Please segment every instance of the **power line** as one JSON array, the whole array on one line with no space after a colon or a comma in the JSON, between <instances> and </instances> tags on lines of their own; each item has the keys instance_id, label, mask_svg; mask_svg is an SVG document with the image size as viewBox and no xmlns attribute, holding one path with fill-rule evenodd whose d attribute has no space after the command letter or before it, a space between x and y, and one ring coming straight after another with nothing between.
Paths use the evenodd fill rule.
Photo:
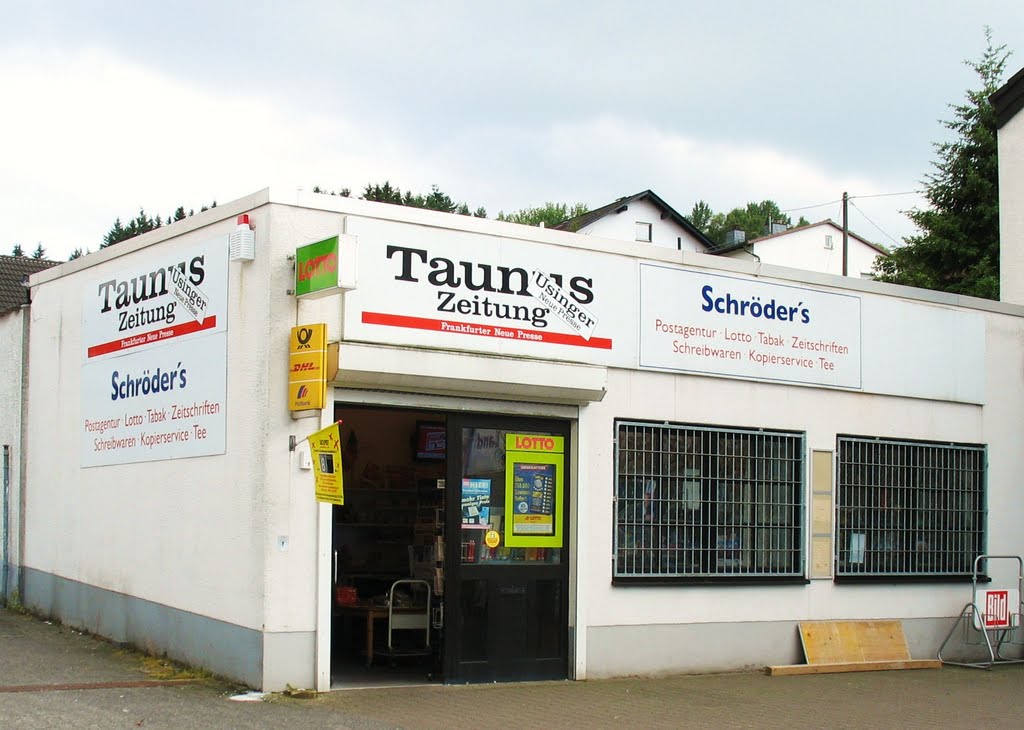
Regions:
<instances>
[{"instance_id":1,"label":"power line","mask_svg":"<svg viewBox=\"0 0 1024 730\"><path fill-rule=\"evenodd\" d=\"M909 191L888 193L867 195L852 195L848 196L848 200L910 195L917 194L922 194L926 191L917 190ZM841 199L834 200L819 204L780 210L780 212L787 213L823 207L841 202Z\"/></svg>"},{"instance_id":2,"label":"power line","mask_svg":"<svg viewBox=\"0 0 1024 730\"><path fill-rule=\"evenodd\" d=\"M917 190L912 191L898 192L881 194L849 196L850 200L857 198L858 199L898 196L916 194L922 194L926 191Z\"/></svg>"},{"instance_id":3,"label":"power line","mask_svg":"<svg viewBox=\"0 0 1024 730\"><path fill-rule=\"evenodd\" d=\"M894 245L899 246L899 242L893 237L885 231L866 215L857 205L852 202L852 196L849 200L850 204L870 223L880 232L890 240ZM864 197L881 197L879 196L861 196Z\"/></svg>"},{"instance_id":4,"label":"power line","mask_svg":"<svg viewBox=\"0 0 1024 730\"><path fill-rule=\"evenodd\" d=\"M795 208L781 210L779 211L784 213L793 212L804 210L823 207L841 202L841 199L837 199L828 202L819 204Z\"/></svg>"}]
</instances>

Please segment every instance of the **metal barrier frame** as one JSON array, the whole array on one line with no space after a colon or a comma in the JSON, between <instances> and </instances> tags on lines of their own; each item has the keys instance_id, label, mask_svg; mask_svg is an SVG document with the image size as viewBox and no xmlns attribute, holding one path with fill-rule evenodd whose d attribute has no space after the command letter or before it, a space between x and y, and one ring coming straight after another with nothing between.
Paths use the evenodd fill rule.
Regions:
<instances>
[{"instance_id":1,"label":"metal barrier frame","mask_svg":"<svg viewBox=\"0 0 1024 730\"><path fill-rule=\"evenodd\" d=\"M979 555L974 562L972 573L972 584L971 601L965 605L937 652L937 658L944 664L973 668L990 669L997 664L1009 664L1024 663L1024 659L1016 659L1003 657L1001 652L1005 644L1012 643L1013 632L1021 626L1021 616L1024 605L1024 561L1020 556L1004 555ZM1008 627L986 628L984 614L977 604L977 594L980 562L990 560L1014 560L1018 563L1017 596L1018 603L1015 613L1011 613ZM959 627L963 626L967 620L969 628L980 633L988 653L988 661L972 662L961 662L943 659L943 651ZM974 624L980 616L979 627Z\"/></svg>"}]
</instances>

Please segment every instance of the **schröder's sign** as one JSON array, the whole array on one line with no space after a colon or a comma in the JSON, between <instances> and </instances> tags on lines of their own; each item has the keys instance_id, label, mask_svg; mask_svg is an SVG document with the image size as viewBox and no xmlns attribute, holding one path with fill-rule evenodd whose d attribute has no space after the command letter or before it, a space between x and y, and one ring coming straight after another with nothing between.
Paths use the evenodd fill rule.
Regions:
<instances>
[{"instance_id":1,"label":"schr\u00f6der's sign","mask_svg":"<svg viewBox=\"0 0 1024 730\"><path fill-rule=\"evenodd\" d=\"M295 295L299 297L308 296L322 296L333 292L339 288L339 269L340 265L339 236L332 237L297 248L295 263Z\"/></svg>"},{"instance_id":2,"label":"schr\u00f6der's sign","mask_svg":"<svg viewBox=\"0 0 1024 730\"><path fill-rule=\"evenodd\" d=\"M653 368L857 389L862 387L861 360L861 301L859 297L749 279L641 263L640 366Z\"/></svg>"}]
</instances>

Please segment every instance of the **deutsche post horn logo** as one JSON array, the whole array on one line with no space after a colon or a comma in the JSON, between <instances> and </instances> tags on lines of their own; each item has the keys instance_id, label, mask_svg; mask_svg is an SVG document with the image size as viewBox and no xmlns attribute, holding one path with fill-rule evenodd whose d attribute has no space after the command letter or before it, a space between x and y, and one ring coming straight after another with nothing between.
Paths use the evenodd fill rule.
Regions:
<instances>
[{"instance_id":1,"label":"deutsche post horn logo","mask_svg":"<svg viewBox=\"0 0 1024 730\"><path fill-rule=\"evenodd\" d=\"M313 331L312 328L306 327L301 327L297 333L298 349L311 349L310 341L313 335Z\"/></svg>"}]
</instances>

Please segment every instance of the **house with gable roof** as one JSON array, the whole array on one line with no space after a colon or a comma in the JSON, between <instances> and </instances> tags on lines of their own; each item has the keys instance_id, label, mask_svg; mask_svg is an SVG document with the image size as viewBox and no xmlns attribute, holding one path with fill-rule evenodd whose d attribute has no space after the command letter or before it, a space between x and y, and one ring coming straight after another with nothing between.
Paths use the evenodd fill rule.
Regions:
<instances>
[{"instance_id":1,"label":"house with gable roof","mask_svg":"<svg viewBox=\"0 0 1024 730\"><path fill-rule=\"evenodd\" d=\"M837 275L869 279L874 278L874 265L878 256L888 256L888 252L880 246L848 230L846 272L843 263L843 228L828 218L817 223L776 232L747 241L739 241L716 247L711 253L728 257L758 260L762 263Z\"/></svg>"},{"instance_id":2,"label":"house with gable roof","mask_svg":"<svg viewBox=\"0 0 1024 730\"><path fill-rule=\"evenodd\" d=\"M774 232L749 241L744 240L742 234L729 236L725 242L714 242L651 190L622 198L582 215L565 221L554 227L560 230L649 244L664 248L708 254L843 276L842 228L831 220L825 220L811 225ZM876 257L889 255L884 248L852 232L848 232L847 275L858 278L872 278Z\"/></svg>"},{"instance_id":3,"label":"house with gable roof","mask_svg":"<svg viewBox=\"0 0 1024 730\"><path fill-rule=\"evenodd\" d=\"M707 253L715 245L689 221L649 189L620 199L582 215L563 222L553 228L577 233L650 244L675 250Z\"/></svg>"}]
</instances>

